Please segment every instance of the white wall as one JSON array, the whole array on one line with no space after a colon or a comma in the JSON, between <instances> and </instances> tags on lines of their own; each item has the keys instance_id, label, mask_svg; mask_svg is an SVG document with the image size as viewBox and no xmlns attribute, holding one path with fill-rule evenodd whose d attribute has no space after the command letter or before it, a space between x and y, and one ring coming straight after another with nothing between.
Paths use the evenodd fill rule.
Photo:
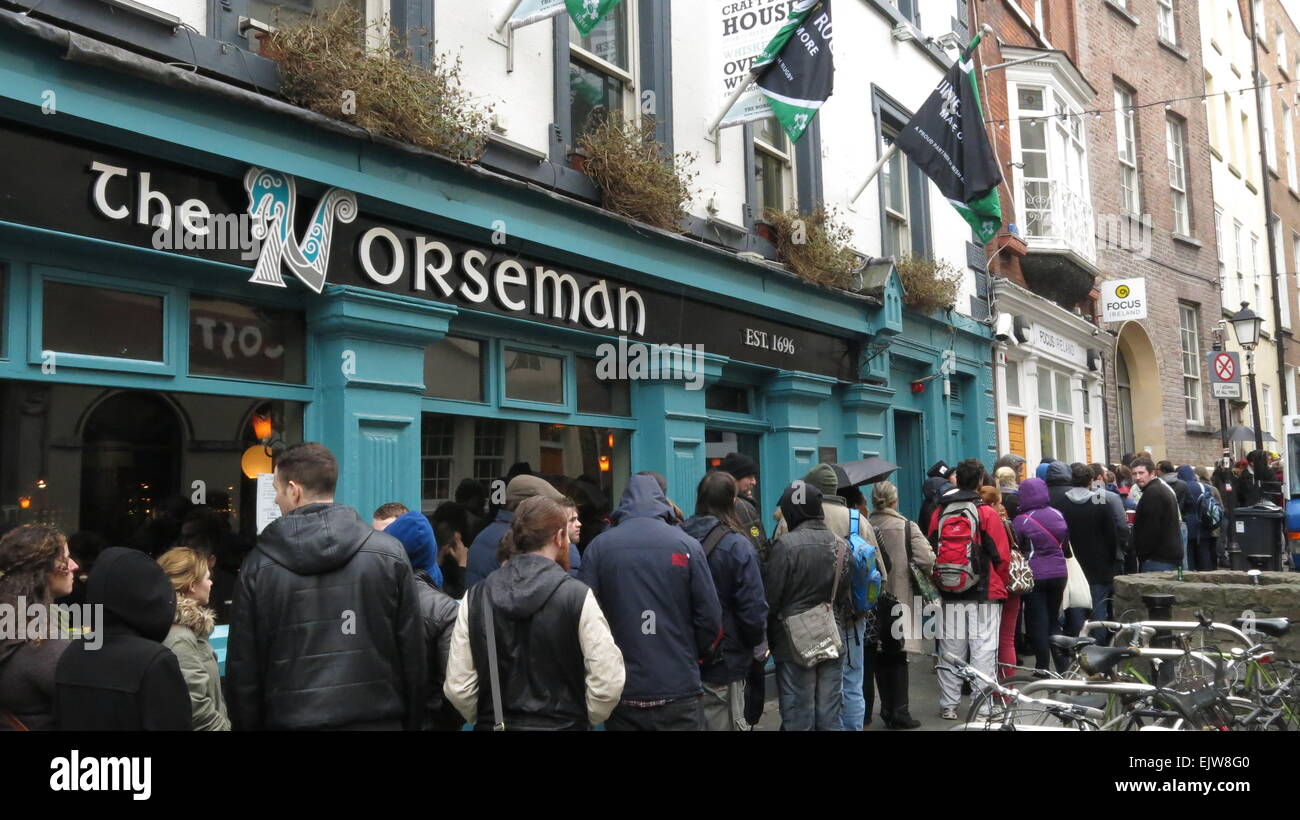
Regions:
<instances>
[{"instance_id":1,"label":"white wall","mask_svg":"<svg viewBox=\"0 0 1300 820\"><path fill-rule=\"evenodd\" d=\"M182 21L195 28L201 34L207 34L207 5L206 0L138 0L143 4L179 17Z\"/></svg>"},{"instance_id":2,"label":"white wall","mask_svg":"<svg viewBox=\"0 0 1300 820\"><path fill-rule=\"evenodd\" d=\"M897 43L890 35L892 23L866 3L848 2L835 5L836 58L835 93L820 113L825 197L855 232L856 250L873 256L882 252L878 192L875 182L858 201L856 211L847 209L848 199L879 157L871 108L873 82L902 105L915 111L941 80L944 71L913 42ZM506 73L506 49L491 36L495 17L508 5L504 1L487 3L447 2L436 3L435 31L439 53L459 54L464 60L463 84L503 112L510 139L542 152L548 151L548 128L554 117L552 23L537 23L515 32L515 72ZM673 135L675 151L697 154L698 186L702 191L689 210L698 217L708 217L708 201L715 200L719 220L742 225L745 187L743 128L735 127L722 130L720 162L704 129L722 105L714 80L714 30L700 22L701 8L691 1L672 3L673 57ZM965 271L965 241L971 235L966 224L931 185L931 233L936 254ZM923 0L922 11L923 34L936 37L948 32L956 5L950 0ZM959 300L960 310L968 312L975 276L967 271ZM626 0L632 19L635 0Z\"/></svg>"}]
</instances>

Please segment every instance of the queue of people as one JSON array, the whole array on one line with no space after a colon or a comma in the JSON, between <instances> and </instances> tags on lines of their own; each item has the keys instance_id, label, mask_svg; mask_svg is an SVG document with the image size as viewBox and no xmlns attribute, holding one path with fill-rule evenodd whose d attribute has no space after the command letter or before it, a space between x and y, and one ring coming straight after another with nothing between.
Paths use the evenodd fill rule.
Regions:
<instances>
[{"instance_id":1,"label":"queue of people","mask_svg":"<svg viewBox=\"0 0 1300 820\"><path fill-rule=\"evenodd\" d=\"M750 730L763 716L767 660L773 661L782 729L862 731L878 713L889 729L917 729L909 694L909 659L928 649L912 608L938 611L937 652L953 654L989 674L1012 675L1023 647L1041 670L1054 663L1049 637L1108 616L1115 575L1134 569L1157 571L1214 562L1221 505L1266 492L1260 460L1206 483L1197 470L1139 456L1111 468L1046 460L1022 482L1023 458L1005 455L990 474L978 459L931 467L922 487L924 502L917 519L906 517L894 482L852 487L831 464L819 464L781 492L772 537L767 538L751 494L759 475L755 461L734 452L698 482L689 519L669 498L665 477L651 472L633 474L608 517L592 522L557 485L523 468L509 478L498 511L462 487L464 501L428 516L397 503L383 504L368 521L333 499L340 466L328 448L310 443L291 446L278 457L273 480L281 516L265 528L234 578L224 687L211 644L215 558L199 544L178 544L155 559L135 548L101 549L83 590L84 603L103 606L102 647L58 631L0 640L0 729L227 729L553 730ZM0 603L52 604L71 595L78 563L61 531L29 524L0 537ZM963 692L962 679L939 663L939 714L956 720Z\"/></svg>"}]
</instances>

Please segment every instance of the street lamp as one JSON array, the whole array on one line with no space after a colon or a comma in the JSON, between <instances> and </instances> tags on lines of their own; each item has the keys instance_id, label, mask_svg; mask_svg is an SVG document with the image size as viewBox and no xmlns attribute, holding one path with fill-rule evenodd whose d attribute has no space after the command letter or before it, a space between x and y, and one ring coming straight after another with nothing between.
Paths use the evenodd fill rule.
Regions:
<instances>
[{"instance_id":1,"label":"street lamp","mask_svg":"<svg viewBox=\"0 0 1300 820\"><path fill-rule=\"evenodd\" d=\"M1229 319L1234 328L1239 343L1246 351L1246 355L1251 396L1252 416L1255 430L1256 450L1263 450L1263 434L1258 403L1253 351L1258 343L1263 319L1251 310L1248 302L1242 302L1242 309Z\"/></svg>"}]
</instances>

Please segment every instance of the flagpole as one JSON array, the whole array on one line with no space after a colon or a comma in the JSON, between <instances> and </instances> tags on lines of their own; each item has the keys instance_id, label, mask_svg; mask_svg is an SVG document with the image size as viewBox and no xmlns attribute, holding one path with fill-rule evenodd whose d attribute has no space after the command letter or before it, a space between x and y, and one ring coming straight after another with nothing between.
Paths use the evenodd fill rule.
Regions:
<instances>
[{"instance_id":1,"label":"flagpole","mask_svg":"<svg viewBox=\"0 0 1300 820\"><path fill-rule=\"evenodd\" d=\"M885 165L894 155L898 149L896 142L890 146L882 155L865 180L849 200L850 205L858 200L870 184L879 174ZM965 61L979 44L984 34L994 32L989 24L985 23L975 37L961 53L958 62Z\"/></svg>"},{"instance_id":2,"label":"flagpole","mask_svg":"<svg viewBox=\"0 0 1300 820\"><path fill-rule=\"evenodd\" d=\"M512 0L510 7L499 19L494 29L499 33L506 27L514 13L522 4L523 0Z\"/></svg>"},{"instance_id":3,"label":"flagpole","mask_svg":"<svg viewBox=\"0 0 1300 820\"><path fill-rule=\"evenodd\" d=\"M715 134L719 128L722 121L749 87L757 78L756 73L751 70L745 76L730 95L719 113L711 122L706 134Z\"/></svg>"}]
</instances>

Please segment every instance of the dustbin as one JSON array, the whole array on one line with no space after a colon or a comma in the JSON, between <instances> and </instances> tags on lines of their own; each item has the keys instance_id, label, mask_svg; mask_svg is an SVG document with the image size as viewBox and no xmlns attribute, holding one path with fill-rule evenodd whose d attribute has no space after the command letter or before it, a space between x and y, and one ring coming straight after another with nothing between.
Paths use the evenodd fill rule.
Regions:
<instances>
[{"instance_id":1,"label":"dustbin","mask_svg":"<svg viewBox=\"0 0 1300 820\"><path fill-rule=\"evenodd\" d=\"M1256 568L1268 571L1281 571L1282 565L1284 510L1268 502L1262 502L1255 505L1236 508L1231 515L1230 526L1231 547L1229 553L1231 570L1246 571Z\"/></svg>"}]
</instances>

